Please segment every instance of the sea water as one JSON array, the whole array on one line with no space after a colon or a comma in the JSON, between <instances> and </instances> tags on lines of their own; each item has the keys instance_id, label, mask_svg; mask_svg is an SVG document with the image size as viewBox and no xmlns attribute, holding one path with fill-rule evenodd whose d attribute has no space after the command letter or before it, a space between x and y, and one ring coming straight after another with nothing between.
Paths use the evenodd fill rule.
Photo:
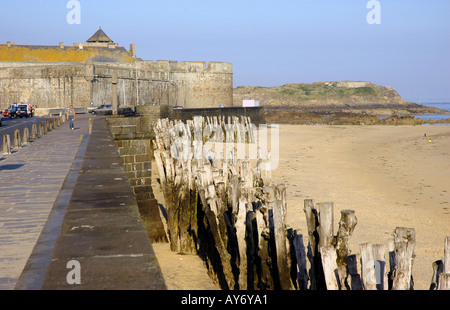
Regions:
<instances>
[{"instance_id":1,"label":"sea water","mask_svg":"<svg viewBox=\"0 0 450 310\"><path fill-rule=\"evenodd\" d=\"M436 120L440 120L450 118L450 115L442 114L436 114L432 115L412 115L416 118L419 118L427 120L429 120L432 118ZM422 103L422 105L430 107L434 107L438 108L442 110L450 111L450 103ZM434 124L437 125L450 125L449 123L437 123L439 124ZM428 122L427 124L423 124L425 125L429 125Z\"/></svg>"},{"instance_id":2,"label":"sea water","mask_svg":"<svg viewBox=\"0 0 450 310\"><path fill-rule=\"evenodd\" d=\"M422 105L429 107L434 107L438 108L442 110L445 110L450 111L450 103L422 103Z\"/></svg>"},{"instance_id":3,"label":"sea water","mask_svg":"<svg viewBox=\"0 0 450 310\"><path fill-rule=\"evenodd\" d=\"M450 118L450 114L435 114L429 115L415 114L410 115L416 118L420 118L425 120L429 120L433 118L435 120L440 120ZM435 107L440 109L443 110L450 111L450 103L422 103L423 106L431 107ZM450 123L438 123L434 125L450 125ZM381 119L385 119L389 117L390 116L380 116ZM423 125L429 125L431 124L427 123ZM405 116L403 115L398 115L401 116Z\"/></svg>"}]
</instances>

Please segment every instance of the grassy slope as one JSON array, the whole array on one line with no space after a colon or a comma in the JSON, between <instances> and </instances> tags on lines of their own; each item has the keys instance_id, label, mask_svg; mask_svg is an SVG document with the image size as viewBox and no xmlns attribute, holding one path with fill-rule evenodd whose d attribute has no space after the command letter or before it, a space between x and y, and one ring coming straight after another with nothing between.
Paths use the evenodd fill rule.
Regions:
<instances>
[{"instance_id":1,"label":"grassy slope","mask_svg":"<svg viewBox=\"0 0 450 310\"><path fill-rule=\"evenodd\" d=\"M389 87L384 87L370 83L358 82L360 87L348 87L350 82L318 82L310 84L288 84L277 87L266 87L248 86L238 87L234 89L234 105L240 105L244 99L255 99L260 101L262 106L340 106L344 107L361 106L377 104L388 105L392 104L395 105L408 103L401 99L400 95L393 89Z\"/></svg>"}]
</instances>

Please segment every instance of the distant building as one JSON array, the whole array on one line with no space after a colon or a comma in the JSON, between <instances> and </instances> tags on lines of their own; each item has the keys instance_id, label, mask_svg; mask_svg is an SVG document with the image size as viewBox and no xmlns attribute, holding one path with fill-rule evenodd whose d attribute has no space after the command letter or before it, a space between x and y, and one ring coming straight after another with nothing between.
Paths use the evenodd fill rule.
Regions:
<instances>
[{"instance_id":1,"label":"distant building","mask_svg":"<svg viewBox=\"0 0 450 310\"><path fill-rule=\"evenodd\" d=\"M114 73L118 78L118 100L120 105L159 105L168 110L174 106L190 108L216 107L221 105L232 106L233 90L233 77L232 64L221 62L207 62L147 61L136 57L135 45L131 43L129 51L115 43L100 27L86 42L67 45L62 42L55 46L37 45L20 45L9 42L0 45L0 110L5 108L16 102L26 102L44 108L53 108L66 107L72 104L76 107L86 107L111 103L111 78Z\"/></svg>"},{"instance_id":2,"label":"distant building","mask_svg":"<svg viewBox=\"0 0 450 310\"><path fill-rule=\"evenodd\" d=\"M260 101L258 100L243 100L243 107L259 107L260 105Z\"/></svg>"}]
</instances>

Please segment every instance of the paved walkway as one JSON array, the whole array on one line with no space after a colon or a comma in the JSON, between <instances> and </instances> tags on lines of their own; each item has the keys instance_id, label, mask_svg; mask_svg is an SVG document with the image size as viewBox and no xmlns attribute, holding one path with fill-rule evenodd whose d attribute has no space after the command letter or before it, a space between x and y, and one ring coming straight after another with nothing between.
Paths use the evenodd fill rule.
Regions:
<instances>
[{"instance_id":1,"label":"paved walkway","mask_svg":"<svg viewBox=\"0 0 450 310\"><path fill-rule=\"evenodd\" d=\"M83 136L88 134L89 115L77 115L74 132L69 130L67 122L61 126L56 128L27 146L0 160L0 290L14 289L20 275L38 239L76 156Z\"/></svg>"}]
</instances>

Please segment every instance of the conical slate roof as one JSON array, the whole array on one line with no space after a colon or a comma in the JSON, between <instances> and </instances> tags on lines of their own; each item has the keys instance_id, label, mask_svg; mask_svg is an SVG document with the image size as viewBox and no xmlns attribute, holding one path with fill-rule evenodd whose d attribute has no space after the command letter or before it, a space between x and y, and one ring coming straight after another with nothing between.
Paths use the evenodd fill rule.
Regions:
<instances>
[{"instance_id":1,"label":"conical slate roof","mask_svg":"<svg viewBox=\"0 0 450 310\"><path fill-rule=\"evenodd\" d=\"M98 31L90 38L86 41L89 43L113 43L113 42L105 33L100 27Z\"/></svg>"}]
</instances>

